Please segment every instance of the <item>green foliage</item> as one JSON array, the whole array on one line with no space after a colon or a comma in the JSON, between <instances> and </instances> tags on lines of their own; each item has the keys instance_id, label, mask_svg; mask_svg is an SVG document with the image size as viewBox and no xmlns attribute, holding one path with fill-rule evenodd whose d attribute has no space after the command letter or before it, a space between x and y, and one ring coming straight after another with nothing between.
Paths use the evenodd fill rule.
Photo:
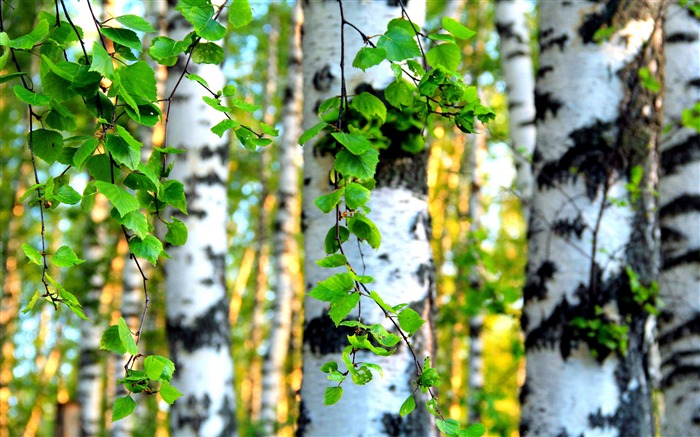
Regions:
<instances>
[{"instance_id":1,"label":"green foliage","mask_svg":"<svg viewBox=\"0 0 700 437\"><path fill-rule=\"evenodd\" d=\"M571 326L575 328L590 347L592 356L602 360L612 352L619 352L622 356L626 355L628 343L627 335L629 331L629 326L610 320L599 305L594 308L594 314L592 318L576 317L570 321Z\"/></svg>"}]
</instances>

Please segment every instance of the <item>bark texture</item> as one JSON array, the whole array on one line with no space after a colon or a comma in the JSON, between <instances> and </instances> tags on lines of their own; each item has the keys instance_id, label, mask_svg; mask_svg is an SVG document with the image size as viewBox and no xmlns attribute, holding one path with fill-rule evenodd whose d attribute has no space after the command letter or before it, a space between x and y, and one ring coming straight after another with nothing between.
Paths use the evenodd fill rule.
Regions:
<instances>
[{"instance_id":1,"label":"bark texture","mask_svg":"<svg viewBox=\"0 0 700 437\"><path fill-rule=\"evenodd\" d=\"M656 145L660 127L661 95L644 89L638 76L639 67L647 67L655 78L663 80L660 21L665 3L656 1L626 0L595 2L548 1L540 10L540 62L535 99L537 110L537 148L534 154L534 190L529 233L529 258L522 325L525 332L527 375L521 394L522 409L521 436L576 436L581 435L654 436L650 386L646 370L648 347L644 334L650 316L635 299L625 267L631 268L647 286L656 276L658 270L655 217ZM635 194L629 190L630 175L635 167L644 170ZM571 323L576 319L582 322L599 320L601 327L588 330ZM624 327L629 331L606 345L605 336ZM620 353L625 339L626 354Z\"/></svg>"},{"instance_id":2,"label":"bark texture","mask_svg":"<svg viewBox=\"0 0 700 437\"><path fill-rule=\"evenodd\" d=\"M299 182L301 158L297 141L301 133L302 101L303 79L301 68L301 28L303 20L302 2L298 1L292 12L292 37L290 41L287 80L282 111L282 133L279 143L278 161L280 166L277 211L275 216L273 240L275 270L275 297L273 305L273 329L270 335L270 347L263 368L261 420L265 434L270 435L274 434L276 423L286 421L287 408L285 408L287 399L285 369L291 341L292 317L292 307L294 296L298 294L300 269L299 249L296 239L300 229L300 205Z\"/></svg>"},{"instance_id":3,"label":"bark texture","mask_svg":"<svg viewBox=\"0 0 700 437\"><path fill-rule=\"evenodd\" d=\"M661 387L665 397L665 419L662 423L662 436L700 435L700 133L696 130L682 127L680 123L682 112L700 102L700 21L686 9L679 7L675 2L669 6L665 26L666 78L666 95L664 103L664 122L672 128L664 137L661 144L660 215L662 246L662 267L660 279L660 294L665 306L659 318L659 342L661 357Z\"/></svg>"},{"instance_id":4,"label":"bark texture","mask_svg":"<svg viewBox=\"0 0 700 437\"><path fill-rule=\"evenodd\" d=\"M535 122L535 103L534 98L535 82L532 59L530 51L530 31L527 25L527 17L528 3L524 0L498 0L495 4L496 27L500 38L500 52L503 75L506 82L509 114L509 133L515 153L515 159L517 171L517 178L516 182L526 221L529 216L529 206L533 188L531 161L535 146L536 135Z\"/></svg>"},{"instance_id":5,"label":"bark texture","mask_svg":"<svg viewBox=\"0 0 700 437\"><path fill-rule=\"evenodd\" d=\"M400 406L413 390L411 381L416 377L413 361L406 347L402 345L394 355L384 358L358 354L358 360L379 363L384 369L383 379L378 376L366 386L357 386L348 381L343 384L344 395L336 405L323 407L323 394L328 382L318 368L329 359L340 362L348 331L335 328L327 313L327 304L307 297L305 304L304 358L300 416L298 426L298 435L350 435L354 436L409 435L431 436L435 434L433 422L419 397L417 410L403 419L398 413ZM415 155L395 153L382 153L375 178L378 182L370 200L371 218L382 232L382 244L377 251L365 246L361 255L354 240L346 242L346 255L361 274L373 275L376 281L373 286L386 302L411 304L428 321L433 308L434 270L429 241L430 218L427 211L426 152ZM315 109L323 100L340 93L340 16L337 2L304 2L304 126L308 128L317 122ZM314 204L314 198L333 190L328 177L333 157L316 152L312 143L304 145L303 229L305 236L305 267L307 292L330 271L319 268L313 261L324 257L323 238L334 223L332 214L322 214ZM402 15L398 2L345 2L345 18L370 36L383 33L389 20ZM362 45L362 39L346 26L345 44L347 90L351 95L356 93L358 86L368 84L379 91L383 89L394 79L386 63L363 72L350 67L354 55ZM431 353L434 340L429 322L413 339L419 361ZM372 302L362 302L363 323L386 323L387 329L391 326ZM425 14L425 2L411 0L407 5L409 17L415 22L422 25ZM400 148L394 144L389 151Z\"/></svg>"},{"instance_id":6,"label":"bark texture","mask_svg":"<svg viewBox=\"0 0 700 437\"><path fill-rule=\"evenodd\" d=\"M177 366L172 384L184 394L170 409L171 434L175 436L230 436L236 433L233 381L233 365L230 352L231 337L224 274L227 247L226 228L227 206L226 185L228 177L228 137L219 138L208 129L221 115L202 101L200 96L207 92L196 83L185 79L180 84L170 109L166 144L185 150L183 154L177 155L172 177L184 182L189 215L178 217L187 225L189 236L186 246L169 248L172 259L166 263L167 309L167 328L171 357ZM212 90L220 90L224 84L224 77L219 65L191 65L187 70L206 79ZM169 37L180 41L193 29L174 9L169 19ZM168 73L167 89L172 90L184 67L184 57Z\"/></svg>"}]
</instances>

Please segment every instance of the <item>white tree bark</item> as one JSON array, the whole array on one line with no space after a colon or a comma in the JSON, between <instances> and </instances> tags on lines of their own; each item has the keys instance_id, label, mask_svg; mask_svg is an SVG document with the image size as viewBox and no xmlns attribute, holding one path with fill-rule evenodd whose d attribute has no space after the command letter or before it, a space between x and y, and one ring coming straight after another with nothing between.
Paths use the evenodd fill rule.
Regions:
<instances>
[{"instance_id":1,"label":"white tree bark","mask_svg":"<svg viewBox=\"0 0 700 437\"><path fill-rule=\"evenodd\" d=\"M680 8L674 1L669 8L665 25L666 81L666 95L664 103L664 123L673 126L661 143L661 179L659 185L661 234L662 238L662 267L660 279L660 294L665 306L659 318L659 337L662 378L661 385L665 398L665 419L662 423L662 436L700 435L700 138L698 132L680 125L682 111L700 102L700 21L684 8Z\"/></svg>"},{"instance_id":2,"label":"white tree bark","mask_svg":"<svg viewBox=\"0 0 700 437\"><path fill-rule=\"evenodd\" d=\"M175 362L176 370L172 382L184 395L174 403L170 411L171 433L175 436L230 436L236 433L233 381L233 366L230 350L230 330L224 273L227 249L226 226L227 208L226 185L228 178L228 137L219 138L208 129L221 118L221 114L204 103L200 97L207 92L196 83L185 79L180 84L170 110L166 143L187 152L177 156L171 177L184 182L189 215L178 217L187 225L189 236L186 246L174 247L169 250L172 259L166 263L167 311L167 325L171 356ZM212 90L221 90L224 84L224 77L219 65L190 65L187 70L206 79ZM170 38L182 40L192 27L178 14L174 13L169 18ZM184 67L184 57L168 73L167 89L172 90Z\"/></svg>"},{"instance_id":3,"label":"white tree bark","mask_svg":"<svg viewBox=\"0 0 700 437\"><path fill-rule=\"evenodd\" d=\"M285 365L290 347L292 323L292 303L299 287L297 279L300 273L299 248L296 239L300 226L300 207L299 184L301 157L297 140L301 133L303 78L301 68L302 57L301 44L301 27L303 23L303 13L301 1L297 1L292 13L291 27L292 37L290 41L287 80L282 111L282 134L279 141L278 161L280 166L277 210L274 229L275 297L273 305L273 317L269 351L263 368L261 421L265 435L274 435L276 423L286 420L281 414L285 414L280 405L286 405L286 390Z\"/></svg>"},{"instance_id":4,"label":"white tree bark","mask_svg":"<svg viewBox=\"0 0 700 437\"><path fill-rule=\"evenodd\" d=\"M534 177L536 182L531 211L528 273L522 322L525 335L527 378L521 393L522 411L521 435L535 436L574 435L618 436L654 436L649 382L645 373L647 348L643 338L649 315L633 301L625 269L628 265L647 283L654 279L657 271L654 213L655 144L660 126L660 96L643 89L638 80L639 67L648 67L656 78L661 74L660 37L660 17L664 2L634 0L596 3L563 1L540 3L540 64L535 99L537 107L537 148L534 154ZM629 326L627 353L623 355L610 350L570 323L577 317ZM645 169L638 200L630 195L626 186L633 166ZM604 25L613 30L610 36L597 44L593 37Z\"/></svg>"},{"instance_id":5,"label":"white tree bark","mask_svg":"<svg viewBox=\"0 0 700 437\"><path fill-rule=\"evenodd\" d=\"M502 69L507 88L509 115L508 121L509 127L509 133L515 155L517 174L516 184L521 202L526 223L529 218L529 206L533 188L531 161L535 146L536 133L535 124L535 109L534 94L535 84L532 60L530 50L530 32L527 25L526 12L529 6L526 0L498 0L495 4L496 27L500 38L500 52Z\"/></svg>"},{"instance_id":6,"label":"white tree bark","mask_svg":"<svg viewBox=\"0 0 700 437\"><path fill-rule=\"evenodd\" d=\"M346 435L359 436L402 435L430 436L435 434L434 424L419 397L417 410L405 418L399 417L399 407L414 389L411 382L416 376L413 360L405 346L401 346L394 355L384 358L359 354L358 359L380 364L384 370L383 379L378 376L366 386L357 386L348 381L343 384L343 398L333 406L323 406L323 393L329 383L318 368L329 359L341 362L341 353L347 342L345 329L336 329L327 314L327 304L308 297L305 302L304 360L298 435ZM375 251L367 246L363 248L364 258L359 254L355 240L346 242L346 254L359 273L375 276L373 287L386 302L411 304L428 321L433 308L434 270L429 242L430 221L427 210L426 153L407 155L395 152L381 156L376 176L377 184L370 201L371 217L382 233L382 245ZM324 99L340 94L340 16L337 2L304 2L304 126L308 128L317 122L315 109ZM324 257L323 238L334 223L333 214L323 214L314 204L314 198L333 189L329 179L332 157L315 151L312 142L304 146L303 228L305 237L305 267L307 291L328 275L329 270L319 268L313 261ZM345 2L345 17L368 35L383 33L389 20L402 15L398 2ZM386 63L368 70L366 74L349 66L363 39L346 26L346 76L348 93L354 94L361 83L382 91L394 77ZM434 342L429 322L413 339L419 361L432 352ZM388 323L373 302L362 302L363 323ZM407 5L409 17L421 25L425 16L425 1L409 1Z\"/></svg>"}]
</instances>

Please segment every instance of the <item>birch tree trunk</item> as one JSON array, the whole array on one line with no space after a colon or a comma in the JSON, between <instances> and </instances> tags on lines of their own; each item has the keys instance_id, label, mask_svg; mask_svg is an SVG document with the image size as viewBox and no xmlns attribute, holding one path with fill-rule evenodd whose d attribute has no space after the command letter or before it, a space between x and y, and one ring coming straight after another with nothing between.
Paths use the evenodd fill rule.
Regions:
<instances>
[{"instance_id":1,"label":"birch tree trunk","mask_svg":"<svg viewBox=\"0 0 700 437\"><path fill-rule=\"evenodd\" d=\"M290 41L287 80L282 111L282 135L279 142L278 162L280 166L278 195L277 193L278 207L275 218L273 241L276 284L269 352L264 362L263 370L261 419L265 435L273 435L275 431L275 423L286 421L286 389L285 366L290 346L292 322L292 303L299 287L297 279L300 271L299 252L296 237L299 231L300 205L299 189L300 157L298 146L301 122L303 79L301 68L302 55L301 48L301 28L303 20L301 1L297 1L292 12L291 30L292 36Z\"/></svg>"},{"instance_id":2,"label":"birch tree trunk","mask_svg":"<svg viewBox=\"0 0 700 437\"><path fill-rule=\"evenodd\" d=\"M500 48L501 64L506 85L509 113L509 135L512 141L512 147L514 151L517 174L516 183L523 209L524 216L527 224L529 216L529 206L533 188L531 160L535 147L536 132L535 125L535 107L534 94L535 84L532 59L530 51L530 32L527 26L526 15L528 4L525 0L498 0L495 4L496 27L500 38Z\"/></svg>"},{"instance_id":3,"label":"birch tree trunk","mask_svg":"<svg viewBox=\"0 0 700 437\"><path fill-rule=\"evenodd\" d=\"M638 73L640 67L648 67L652 76L662 81L661 20L665 2L630 0L595 3L560 1L540 5L540 63L535 99L537 107L537 148L534 155L534 176L536 183L531 211L528 270L522 324L525 334L527 377L521 393L522 412L521 435L536 436L573 435L654 436L650 386L645 372L648 346L643 339L649 316L635 299L625 267L637 274L642 284L650 285L658 270L655 221L656 143L660 128L660 95L642 88ZM643 169L639 183L630 183L630 174ZM631 193L628 184L639 187L637 193Z\"/></svg>"},{"instance_id":4,"label":"birch tree trunk","mask_svg":"<svg viewBox=\"0 0 700 437\"><path fill-rule=\"evenodd\" d=\"M666 79L667 89L664 104L665 123L673 126L661 143L660 217L662 242L662 267L660 279L660 294L665 306L659 318L659 337L662 378L661 385L665 398L665 419L662 423L662 436L700 435L700 136L698 132L681 126L682 111L700 102L700 21L686 9L679 7L674 1L669 8L665 25Z\"/></svg>"},{"instance_id":5,"label":"birch tree trunk","mask_svg":"<svg viewBox=\"0 0 700 437\"><path fill-rule=\"evenodd\" d=\"M177 366L172 383L184 394L170 409L171 433L175 436L230 436L236 433L233 381L233 366L230 350L231 337L224 274L227 249L226 226L227 208L226 185L228 177L228 138L215 136L208 128L221 117L219 113L204 103L200 96L206 91L194 82L183 79L171 104L166 144L185 150L183 154L177 155L172 177L184 182L189 216L178 217L187 225L189 235L187 245L170 248L171 259L166 264L167 310L167 328L171 356ZM224 84L224 77L219 65L190 65L187 70L206 79L212 90L221 90ZM170 38L181 40L193 29L177 12L169 17ZM184 67L184 57L168 73L167 89L172 90Z\"/></svg>"},{"instance_id":6,"label":"birch tree trunk","mask_svg":"<svg viewBox=\"0 0 700 437\"><path fill-rule=\"evenodd\" d=\"M397 152L401 147L395 144L381 156L376 176L377 187L372 193L370 216L382 234L382 245L375 251L367 247L363 248L364 256L359 255L355 241L346 243L347 258L363 274L372 275L376 281L373 286L386 302L411 304L428 322L413 340L419 361L433 352L433 335L430 321L433 309L434 269L429 241L430 218L428 214L426 173L427 151L414 155ZM432 418L419 398L417 410L403 419L398 413L401 405L413 390L412 381L416 375L412 358L406 347L400 347L394 355L384 358L359 355L360 359L380 364L384 370L383 378L378 377L363 387L346 382L342 399L333 406L323 406L323 394L328 382L319 367L328 360L341 361L341 353L347 342L345 329L337 329L327 314L328 308L325 303L307 297L305 303L304 358L298 435L347 435L358 436L405 435L428 436L436 434ZM304 126L308 128L317 122L315 109L324 99L340 94L340 16L337 2L304 2ZM316 152L312 143L304 145L304 175L302 227L305 237L305 267L307 292L328 273L313 263L324 256L323 241L334 220L331 214L322 214L314 204L315 197L333 190L329 178L333 157ZM370 36L383 33L389 20L402 15L398 2L345 3L345 18ZM367 84L381 91L394 79L386 63L363 72L349 67L363 40L346 26L345 44L347 93L354 94L360 85ZM385 318L372 302L362 304L363 323L382 323ZM407 3L408 16L421 26L425 16L425 2L416 0Z\"/></svg>"}]
</instances>

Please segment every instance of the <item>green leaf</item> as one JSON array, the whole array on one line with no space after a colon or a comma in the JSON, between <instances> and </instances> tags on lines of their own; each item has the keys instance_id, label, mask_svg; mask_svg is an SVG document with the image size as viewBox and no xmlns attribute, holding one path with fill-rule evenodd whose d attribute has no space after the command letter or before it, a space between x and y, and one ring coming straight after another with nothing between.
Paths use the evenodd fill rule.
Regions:
<instances>
[{"instance_id":1,"label":"green leaf","mask_svg":"<svg viewBox=\"0 0 700 437\"><path fill-rule=\"evenodd\" d=\"M318 135L329 123L322 121L303 132L299 139L298 144L302 145Z\"/></svg>"},{"instance_id":2,"label":"green leaf","mask_svg":"<svg viewBox=\"0 0 700 437\"><path fill-rule=\"evenodd\" d=\"M156 381L160 379L163 372L165 368L165 363L157 359L152 356L147 356L144 361L144 370L149 379Z\"/></svg>"},{"instance_id":3,"label":"green leaf","mask_svg":"<svg viewBox=\"0 0 700 437\"><path fill-rule=\"evenodd\" d=\"M326 253L330 254L334 253L339 250L339 244L338 246L337 236L339 236L342 243L348 240L350 233L346 227L339 226L336 232L336 226L332 226L329 230L326 235L324 242L324 248Z\"/></svg>"},{"instance_id":4,"label":"green leaf","mask_svg":"<svg viewBox=\"0 0 700 437\"><path fill-rule=\"evenodd\" d=\"M395 26L388 29L386 33L381 36L376 47L386 50L387 58L391 61L397 62L416 57L421 55L420 49L415 39L414 33L402 27Z\"/></svg>"},{"instance_id":5,"label":"green leaf","mask_svg":"<svg viewBox=\"0 0 700 437\"><path fill-rule=\"evenodd\" d=\"M136 33L132 30L128 29L103 27L101 30L102 34L108 37L114 42L135 50L140 51L143 49L140 39Z\"/></svg>"},{"instance_id":6,"label":"green leaf","mask_svg":"<svg viewBox=\"0 0 700 437\"><path fill-rule=\"evenodd\" d=\"M3 70L10 55L9 45L10 41L8 34L5 32L0 32L0 48L2 48L2 53L0 56L0 70ZM0 84L10 79L6 79L8 75L0 76Z\"/></svg>"},{"instance_id":7,"label":"green leaf","mask_svg":"<svg viewBox=\"0 0 700 437\"><path fill-rule=\"evenodd\" d=\"M384 60L387 59L387 51L382 48L378 48L364 47L359 50L354 59L352 65L353 67L361 69L365 71L370 68L379 64Z\"/></svg>"},{"instance_id":8,"label":"green leaf","mask_svg":"<svg viewBox=\"0 0 700 437\"><path fill-rule=\"evenodd\" d=\"M207 96L202 96L203 101L208 105L213 108L221 112L225 113L230 112L230 108L227 107L221 104L223 103L217 98L215 98Z\"/></svg>"},{"instance_id":9,"label":"green leaf","mask_svg":"<svg viewBox=\"0 0 700 437\"><path fill-rule=\"evenodd\" d=\"M227 100L231 107L236 108L248 112L252 112L256 111L261 108L261 106L252 104L240 99L229 97Z\"/></svg>"},{"instance_id":10,"label":"green leaf","mask_svg":"<svg viewBox=\"0 0 700 437\"><path fill-rule=\"evenodd\" d=\"M212 132L221 138L225 132L233 128L237 128L240 124L239 122L229 119L224 119L216 125L211 128Z\"/></svg>"},{"instance_id":11,"label":"green leaf","mask_svg":"<svg viewBox=\"0 0 700 437\"><path fill-rule=\"evenodd\" d=\"M149 104L157 100L157 94L155 74L154 70L145 61L140 61L123 68L116 69L116 76L119 76L121 90L119 94L123 96L125 92L134 99L137 104Z\"/></svg>"},{"instance_id":12,"label":"green leaf","mask_svg":"<svg viewBox=\"0 0 700 437\"><path fill-rule=\"evenodd\" d=\"M41 266L43 263L43 259L41 252L33 247L26 243L23 243L21 247L26 256L35 264Z\"/></svg>"},{"instance_id":13,"label":"green leaf","mask_svg":"<svg viewBox=\"0 0 700 437\"><path fill-rule=\"evenodd\" d=\"M373 117L379 119L383 124L386 120L387 110L385 105L378 97L366 92L364 92L354 97L350 103L350 107L361 113L366 118L370 121Z\"/></svg>"},{"instance_id":14,"label":"green leaf","mask_svg":"<svg viewBox=\"0 0 700 437\"><path fill-rule=\"evenodd\" d=\"M353 292L339 297L334 298L330 303L330 309L328 314L337 327L342 320L356 307L360 300L360 294L356 292Z\"/></svg>"},{"instance_id":15,"label":"green leaf","mask_svg":"<svg viewBox=\"0 0 700 437\"><path fill-rule=\"evenodd\" d=\"M33 92L26 89L21 85L17 85L13 87L13 90L18 99L27 104L37 106L47 106L51 102L51 98L43 94L38 94Z\"/></svg>"},{"instance_id":16,"label":"green leaf","mask_svg":"<svg viewBox=\"0 0 700 437\"><path fill-rule=\"evenodd\" d=\"M225 36L226 29L213 18L214 13L214 9L209 0L180 0L175 9L181 12L184 17L192 24L197 34L203 38L210 41L217 41Z\"/></svg>"},{"instance_id":17,"label":"green leaf","mask_svg":"<svg viewBox=\"0 0 700 437\"><path fill-rule=\"evenodd\" d=\"M224 58L224 53L223 48L216 44L211 42L205 43L200 43L195 48L192 54L192 59L195 63L202 64L219 64L223 62Z\"/></svg>"},{"instance_id":18,"label":"green leaf","mask_svg":"<svg viewBox=\"0 0 700 437\"><path fill-rule=\"evenodd\" d=\"M163 369L161 373L158 377L154 378L150 378L159 381L166 382L170 382L175 370L175 366L173 362L169 359L165 357L158 355L152 355L145 359L148 360L148 358L157 361L163 364Z\"/></svg>"},{"instance_id":19,"label":"green leaf","mask_svg":"<svg viewBox=\"0 0 700 437\"><path fill-rule=\"evenodd\" d=\"M112 157L117 164L125 165L127 167L132 170L136 169L140 161L140 154L139 149L134 148L122 138L120 136L113 134L107 134L105 144L105 148L110 152Z\"/></svg>"},{"instance_id":20,"label":"green leaf","mask_svg":"<svg viewBox=\"0 0 700 437\"><path fill-rule=\"evenodd\" d=\"M351 233L355 235L361 240L365 240L372 248L377 249L381 243L381 235L375 223L366 216L362 214L356 214L348 220L348 228Z\"/></svg>"},{"instance_id":21,"label":"green leaf","mask_svg":"<svg viewBox=\"0 0 700 437\"><path fill-rule=\"evenodd\" d=\"M657 93L661 90L661 84L652 74L648 67L643 67L638 70L638 75L642 82L643 87L647 89L652 92Z\"/></svg>"},{"instance_id":22,"label":"green leaf","mask_svg":"<svg viewBox=\"0 0 700 437\"><path fill-rule=\"evenodd\" d=\"M399 413L401 417L404 417L409 414L415 409L416 405L415 400L413 396L413 394L411 394L403 403L400 408L400 409Z\"/></svg>"},{"instance_id":23,"label":"green leaf","mask_svg":"<svg viewBox=\"0 0 700 437\"><path fill-rule=\"evenodd\" d=\"M319 282L309 293L310 296L322 301L329 302L338 299L342 299L354 286L354 282L348 273L339 273Z\"/></svg>"},{"instance_id":24,"label":"green leaf","mask_svg":"<svg viewBox=\"0 0 700 437\"><path fill-rule=\"evenodd\" d=\"M433 47L426 53L426 57L430 65L434 67L441 65L450 70L456 70L459 66L461 59L461 52L457 44L445 43Z\"/></svg>"},{"instance_id":25,"label":"green leaf","mask_svg":"<svg viewBox=\"0 0 700 437\"><path fill-rule=\"evenodd\" d=\"M90 66L90 71L94 71L99 73L111 80L114 78L114 68L113 59L103 47L99 41L95 41L93 44L93 55L92 62Z\"/></svg>"},{"instance_id":26,"label":"green leaf","mask_svg":"<svg viewBox=\"0 0 700 437\"><path fill-rule=\"evenodd\" d=\"M436 422L437 426L440 431L448 436L453 437L457 437L460 426L459 427L459 422L453 419L445 419L447 420L438 419Z\"/></svg>"},{"instance_id":27,"label":"green leaf","mask_svg":"<svg viewBox=\"0 0 700 437\"><path fill-rule=\"evenodd\" d=\"M91 212L94 206L96 193L97 191L93 181L89 181L83 192L81 203L81 209L87 213Z\"/></svg>"},{"instance_id":28,"label":"green leaf","mask_svg":"<svg viewBox=\"0 0 700 437\"><path fill-rule=\"evenodd\" d=\"M410 308L406 308L398 314L398 321L401 328L408 333L409 337L416 333L425 322L418 313L414 310Z\"/></svg>"},{"instance_id":29,"label":"green leaf","mask_svg":"<svg viewBox=\"0 0 700 437\"><path fill-rule=\"evenodd\" d=\"M314 262L321 267L328 268L332 268L336 267L343 266L347 263L347 259L345 255L339 254L334 254L321 259Z\"/></svg>"},{"instance_id":30,"label":"green leaf","mask_svg":"<svg viewBox=\"0 0 700 437\"><path fill-rule=\"evenodd\" d=\"M52 130L42 129L36 129L26 135L30 144L33 144L33 151L35 155L49 164L53 164L60 154L63 147L63 138L60 133Z\"/></svg>"},{"instance_id":31,"label":"green leaf","mask_svg":"<svg viewBox=\"0 0 700 437\"><path fill-rule=\"evenodd\" d=\"M320 196L315 199L314 203L319 209L325 213L330 213L336 206L340 201L345 191L345 187L341 187L326 195Z\"/></svg>"},{"instance_id":32,"label":"green leaf","mask_svg":"<svg viewBox=\"0 0 700 437\"><path fill-rule=\"evenodd\" d=\"M178 220L173 218L173 222L170 223L166 223L167 231L165 237L166 242L175 246L179 246L183 245L187 242L188 236L188 231L185 224Z\"/></svg>"},{"instance_id":33,"label":"green leaf","mask_svg":"<svg viewBox=\"0 0 700 437\"><path fill-rule=\"evenodd\" d=\"M324 405L332 405L336 403L341 399L343 392L342 387L338 386L336 387L326 387L324 394Z\"/></svg>"},{"instance_id":34,"label":"green leaf","mask_svg":"<svg viewBox=\"0 0 700 437\"><path fill-rule=\"evenodd\" d=\"M128 213L139 209L139 204L135 197L124 189L116 185L102 181L95 181L95 185L99 192L107 197L115 208L117 209L122 217Z\"/></svg>"},{"instance_id":35,"label":"green leaf","mask_svg":"<svg viewBox=\"0 0 700 437\"><path fill-rule=\"evenodd\" d=\"M371 149L360 155L353 154L346 150L342 150L336 155L336 159L334 164L336 169L345 177L356 177L362 179L370 178L374 176L379 159L379 154L377 150Z\"/></svg>"},{"instance_id":36,"label":"green leaf","mask_svg":"<svg viewBox=\"0 0 700 437\"><path fill-rule=\"evenodd\" d=\"M124 26L133 30L143 32L155 32L156 30L150 24L150 23L143 18L136 15L129 14L116 17L115 16L115 20Z\"/></svg>"},{"instance_id":37,"label":"green leaf","mask_svg":"<svg viewBox=\"0 0 700 437\"><path fill-rule=\"evenodd\" d=\"M126 354L126 349L120 338L119 332L119 328L117 325L113 325L106 329L103 333L100 343L100 349L105 350L119 354Z\"/></svg>"},{"instance_id":38,"label":"green leaf","mask_svg":"<svg viewBox=\"0 0 700 437\"><path fill-rule=\"evenodd\" d=\"M159 192L159 200L163 201L179 210L184 214L187 214L187 203L183 183L177 180L167 180L162 186L162 188Z\"/></svg>"},{"instance_id":39,"label":"green leaf","mask_svg":"<svg viewBox=\"0 0 700 437\"><path fill-rule=\"evenodd\" d=\"M113 216L117 221L120 224L133 231L140 239L146 238L149 231L149 224L145 215L139 211L132 211L121 217L118 216L118 211L113 208Z\"/></svg>"},{"instance_id":40,"label":"green leaf","mask_svg":"<svg viewBox=\"0 0 700 437\"><path fill-rule=\"evenodd\" d=\"M12 73L0 76L0 84L2 84L9 81L14 79L17 78L28 75L28 73L24 72L15 72L17 73ZM1 57L0 55L0 64L2 64L2 60L5 56L6 55L2 55ZM9 51L5 52L9 55Z\"/></svg>"},{"instance_id":41,"label":"green leaf","mask_svg":"<svg viewBox=\"0 0 700 437\"><path fill-rule=\"evenodd\" d=\"M57 193L53 196L55 200L68 205L74 205L80 202L82 197L78 192L68 185L63 185L58 189Z\"/></svg>"},{"instance_id":42,"label":"green leaf","mask_svg":"<svg viewBox=\"0 0 700 437\"><path fill-rule=\"evenodd\" d=\"M135 235L129 242L129 250L136 256L148 260L151 264L155 266L159 257L163 251L162 242L152 235L148 235L142 239Z\"/></svg>"},{"instance_id":43,"label":"green leaf","mask_svg":"<svg viewBox=\"0 0 700 437\"><path fill-rule=\"evenodd\" d=\"M188 73L185 77L189 80L194 81L208 88L209 87L208 83L205 79L198 75L192 73Z\"/></svg>"},{"instance_id":44,"label":"green leaf","mask_svg":"<svg viewBox=\"0 0 700 437\"><path fill-rule=\"evenodd\" d=\"M133 337L132 333L123 317L120 318L117 325L119 338L121 341L127 353L134 355L138 355L138 348Z\"/></svg>"},{"instance_id":45,"label":"green leaf","mask_svg":"<svg viewBox=\"0 0 700 437\"><path fill-rule=\"evenodd\" d=\"M367 335L350 335L347 337L350 344L354 347L360 349L368 349L374 353L381 356L389 356L392 352L386 349L377 347L372 344L367 338Z\"/></svg>"},{"instance_id":46,"label":"green leaf","mask_svg":"<svg viewBox=\"0 0 700 437\"><path fill-rule=\"evenodd\" d=\"M116 398L112 410L112 422L114 422L124 418L132 414L136 407L136 402L129 396Z\"/></svg>"},{"instance_id":47,"label":"green leaf","mask_svg":"<svg viewBox=\"0 0 700 437\"><path fill-rule=\"evenodd\" d=\"M391 83L385 90L384 94L387 102L398 109L410 108L413 104L414 98L410 87L404 80L398 80Z\"/></svg>"},{"instance_id":48,"label":"green leaf","mask_svg":"<svg viewBox=\"0 0 700 437\"><path fill-rule=\"evenodd\" d=\"M64 245L59 248L56 252L51 259L51 263L59 267L69 267L83 263L85 260L78 258L74 251L69 247Z\"/></svg>"},{"instance_id":49,"label":"green leaf","mask_svg":"<svg viewBox=\"0 0 700 437\"><path fill-rule=\"evenodd\" d=\"M469 426L465 430L461 430L457 433L459 437L480 437L486 433L486 430L483 424L474 424Z\"/></svg>"},{"instance_id":50,"label":"green leaf","mask_svg":"<svg viewBox=\"0 0 700 437\"><path fill-rule=\"evenodd\" d=\"M170 38L163 36L159 36L154 39L151 46L148 51L150 56L160 64L167 66L174 66L176 63L179 55L187 50L189 44L189 40L181 41L176 41ZM189 73L188 78L193 75Z\"/></svg>"},{"instance_id":51,"label":"green leaf","mask_svg":"<svg viewBox=\"0 0 700 437\"><path fill-rule=\"evenodd\" d=\"M370 333L380 345L387 347L392 347L396 345L401 339L401 337L395 334L389 333L383 325L379 324L373 324L370 329Z\"/></svg>"},{"instance_id":52,"label":"green leaf","mask_svg":"<svg viewBox=\"0 0 700 437\"><path fill-rule=\"evenodd\" d=\"M72 82L77 74L81 66L80 64L70 62L66 61L60 61L55 63L49 58L43 54L41 56L44 64L55 74L61 78L69 82ZM46 88L44 91L47 92Z\"/></svg>"},{"instance_id":53,"label":"green leaf","mask_svg":"<svg viewBox=\"0 0 700 437\"><path fill-rule=\"evenodd\" d=\"M238 29L250 23L253 19L252 11L248 0L233 0L229 12L229 23L234 29Z\"/></svg>"},{"instance_id":54,"label":"green leaf","mask_svg":"<svg viewBox=\"0 0 700 437\"><path fill-rule=\"evenodd\" d=\"M320 369L323 373L328 373L332 371L337 371L338 369L338 364L334 361L328 361L321 366Z\"/></svg>"},{"instance_id":55,"label":"green leaf","mask_svg":"<svg viewBox=\"0 0 700 437\"><path fill-rule=\"evenodd\" d=\"M167 403L171 405L179 398L184 395L180 392L168 382L162 382L159 392L163 400Z\"/></svg>"},{"instance_id":56,"label":"green leaf","mask_svg":"<svg viewBox=\"0 0 700 437\"><path fill-rule=\"evenodd\" d=\"M49 35L49 24L47 20L41 20L33 30L29 33L9 41L9 47L21 50L28 50L40 43Z\"/></svg>"},{"instance_id":57,"label":"green leaf","mask_svg":"<svg viewBox=\"0 0 700 437\"><path fill-rule=\"evenodd\" d=\"M450 17L443 17L442 22L442 27L455 37L461 39L469 39L476 35L476 32L466 27L460 23L456 20Z\"/></svg>"},{"instance_id":58,"label":"green leaf","mask_svg":"<svg viewBox=\"0 0 700 437\"><path fill-rule=\"evenodd\" d=\"M366 205L370 198L371 191L361 185L354 182L349 184L345 188L345 198L346 204L348 208L354 210L362 206Z\"/></svg>"},{"instance_id":59,"label":"green leaf","mask_svg":"<svg viewBox=\"0 0 700 437\"><path fill-rule=\"evenodd\" d=\"M275 129L271 126L265 123L261 122L260 125L263 134L275 137L279 135L279 130Z\"/></svg>"},{"instance_id":60,"label":"green leaf","mask_svg":"<svg viewBox=\"0 0 700 437\"><path fill-rule=\"evenodd\" d=\"M33 309L40 296L39 290L36 290L27 306L20 313L25 314Z\"/></svg>"}]
</instances>

